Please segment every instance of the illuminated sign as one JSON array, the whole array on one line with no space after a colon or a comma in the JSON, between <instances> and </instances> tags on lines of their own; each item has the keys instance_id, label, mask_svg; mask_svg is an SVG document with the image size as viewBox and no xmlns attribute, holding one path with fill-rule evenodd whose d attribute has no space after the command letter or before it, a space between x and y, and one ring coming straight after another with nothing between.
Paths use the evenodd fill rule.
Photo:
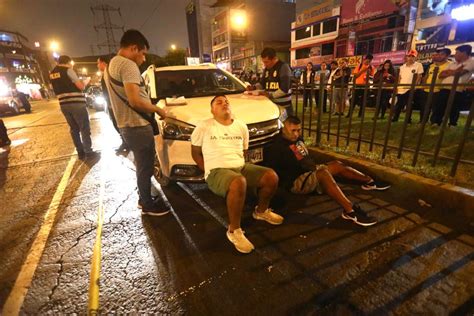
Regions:
<instances>
[{"instance_id":1,"label":"illuminated sign","mask_svg":"<svg viewBox=\"0 0 474 316\"><path fill-rule=\"evenodd\" d=\"M323 20L332 16L339 15L339 12L335 11L333 13L334 5L334 1L326 1L321 4L304 11L300 14L297 15L296 20L296 27L303 25L309 24L318 21Z\"/></svg>"},{"instance_id":2,"label":"illuminated sign","mask_svg":"<svg viewBox=\"0 0 474 316\"><path fill-rule=\"evenodd\" d=\"M457 20L460 21L464 21L474 19L474 4L470 4L453 9L451 14L452 18Z\"/></svg>"}]
</instances>

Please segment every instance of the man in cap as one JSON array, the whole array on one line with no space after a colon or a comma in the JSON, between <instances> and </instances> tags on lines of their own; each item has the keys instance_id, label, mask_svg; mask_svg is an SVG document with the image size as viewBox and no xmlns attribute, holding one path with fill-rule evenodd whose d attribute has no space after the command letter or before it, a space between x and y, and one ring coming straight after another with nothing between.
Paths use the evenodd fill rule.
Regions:
<instances>
[{"instance_id":1,"label":"man in cap","mask_svg":"<svg viewBox=\"0 0 474 316\"><path fill-rule=\"evenodd\" d=\"M409 50L406 55L406 62L400 67L399 80L400 85L397 90L397 101L392 119L392 122L397 122L399 118L401 112L408 104L409 95L410 89L409 85L411 85L413 80L414 76L416 76L415 83L418 84L421 82L422 76L424 72L422 64L416 61L417 56L418 54L416 50ZM423 116L423 107L421 107L420 116ZM409 119L409 123L411 123L411 116Z\"/></svg>"}]
</instances>

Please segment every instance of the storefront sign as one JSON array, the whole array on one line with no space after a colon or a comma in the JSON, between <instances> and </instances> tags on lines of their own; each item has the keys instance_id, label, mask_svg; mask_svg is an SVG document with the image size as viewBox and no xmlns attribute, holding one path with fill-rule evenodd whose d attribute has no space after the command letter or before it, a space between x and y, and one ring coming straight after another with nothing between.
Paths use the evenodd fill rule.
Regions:
<instances>
[{"instance_id":1,"label":"storefront sign","mask_svg":"<svg viewBox=\"0 0 474 316\"><path fill-rule=\"evenodd\" d=\"M377 54L373 54L374 60L373 58L372 65L377 66L381 64L386 60L391 60L393 64L402 64L406 61L405 60L406 51L404 50L401 51L387 52Z\"/></svg>"},{"instance_id":2,"label":"storefront sign","mask_svg":"<svg viewBox=\"0 0 474 316\"><path fill-rule=\"evenodd\" d=\"M333 9L334 5L332 0L331 1L327 1L319 5L313 7L304 11L296 17L296 21L295 23L296 27L308 24L328 18L333 16Z\"/></svg>"},{"instance_id":3,"label":"storefront sign","mask_svg":"<svg viewBox=\"0 0 474 316\"><path fill-rule=\"evenodd\" d=\"M338 58L336 60L338 63L339 64L341 63L343 59L347 59L348 61L348 67L353 68L359 65L362 61L362 56L360 55L356 56L352 56L348 57Z\"/></svg>"},{"instance_id":4,"label":"storefront sign","mask_svg":"<svg viewBox=\"0 0 474 316\"><path fill-rule=\"evenodd\" d=\"M394 12L398 11L400 9L400 5L405 5L395 1L389 0L342 0L341 19L341 24L347 24L362 20L370 19L379 16L387 15Z\"/></svg>"},{"instance_id":5,"label":"storefront sign","mask_svg":"<svg viewBox=\"0 0 474 316\"><path fill-rule=\"evenodd\" d=\"M435 52L438 47L442 47L446 45L445 44L439 43L433 43L431 44L416 44L416 49L419 53L424 52Z\"/></svg>"}]
</instances>

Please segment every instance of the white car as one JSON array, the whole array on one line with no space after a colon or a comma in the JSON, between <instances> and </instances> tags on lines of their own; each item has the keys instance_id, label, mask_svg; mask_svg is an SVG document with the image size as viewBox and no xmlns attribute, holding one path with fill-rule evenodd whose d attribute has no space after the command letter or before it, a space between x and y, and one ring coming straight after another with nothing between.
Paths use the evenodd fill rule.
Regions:
<instances>
[{"instance_id":1,"label":"white car","mask_svg":"<svg viewBox=\"0 0 474 316\"><path fill-rule=\"evenodd\" d=\"M210 110L210 101L217 94L224 94L228 97L234 117L240 119L248 125L250 137L250 144L246 159L250 162L257 163L263 161L263 147L271 142L279 132L281 125L279 120L280 109L266 97L247 94L245 84L231 74L210 64L195 66L175 66L156 68L152 65L143 74L151 99L160 107L167 109L167 119L158 121L160 133L155 138L157 157L155 165L155 177L161 185L167 185L171 182L177 181L188 182L200 182L204 180L203 173L197 166L192 158L190 137L196 125L201 121L212 117Z\"/></svg>"}]
</instances>

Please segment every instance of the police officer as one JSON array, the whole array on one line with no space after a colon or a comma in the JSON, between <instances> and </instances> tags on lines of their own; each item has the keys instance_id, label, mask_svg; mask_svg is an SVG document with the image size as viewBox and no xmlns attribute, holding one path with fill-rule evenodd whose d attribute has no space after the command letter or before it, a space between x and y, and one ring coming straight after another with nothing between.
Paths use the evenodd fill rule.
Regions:
<instances>
[{"instance_id":1,"label":"police officer","mask_svg":"<svg viewBox=\"0 0 474 316\"><path fill-rule=\"evenodd\" d=\"M86 84L80 80L72 68L71 59L69 56L63 55L58 58L58 64L50 73L50 80L53 86L53 89L59 101L61 110L70 128L70 131L79 159L83 159L88 155L94 154L91 147L90 125L88 112L86 106L86 99L83 93Z\"/></svg>"},{"instance_id":2,"label":"police officer","mask_svg":"<svg viewBox=\"0 0 474 316\"><path fill-rule=\"evenodd\" d=\"M291 92L291 71L290 67L276 56L276 51L272 48L266 47L261 53L262 62L265 67L261 81L255 86L259 89L264 89L266 94L275 104L286 109L287 115L293 115L293 110L291 102L292 101Z\"/></svg>"}]
</instances>

